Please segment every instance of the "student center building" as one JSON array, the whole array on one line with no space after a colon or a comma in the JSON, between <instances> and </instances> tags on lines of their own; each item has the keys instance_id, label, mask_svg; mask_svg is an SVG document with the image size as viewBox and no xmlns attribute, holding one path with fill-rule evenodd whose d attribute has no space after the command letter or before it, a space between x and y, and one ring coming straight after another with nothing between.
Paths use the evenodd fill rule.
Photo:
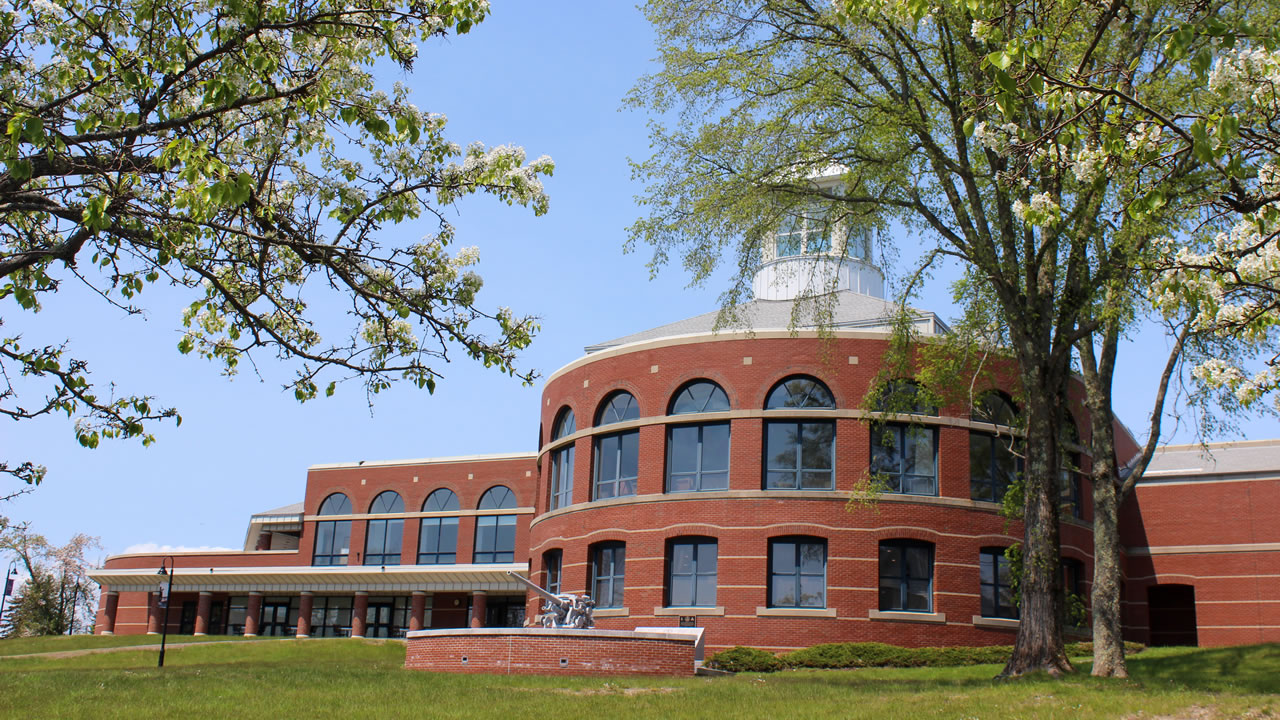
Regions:
<instances>
[{"instance_id":1,"label":"student center building","mask_svg":"<svg viewBox=\"0 0 1280 720\"><path fill-rule=\"evenodd\" d=\"M1018 622L1004 550L1022 538L1023 527L998 515L1000 497L1017 468L1009 425L1017 412L1005 387L979 388L977 406L916 407L893 415L862 409L886 348L892 313L867 238L826 238L798 223L779 232L755 280L755 300L744 308L751 332L713 331L714 312L586 348L586 354L551 374L543 390L537 452L312 466L301 502L251 516L244 551L177 554L169 608L160 607L157 570L167 555L115 555L90 574L103 588L94 630L104 634L170 633L316 637L397 637L422 628L518 626L535 618L541 602L507 574L509 570L553 591L591 594L599 628L694 625L704 627L712 649L741 644L779 650L837 641L875 641L908 646L1010 644ZM1280 640L1280 441L1222 443L1207 457L1199 447L1165 447L1122 512L1126 637L1144 643L1222 645ZM1065 587L1087 599L1093 567L1087 419L1076 387L1070 409L1077 473L1063 472L1061 548ZM833 340L810 330L790 331L794 304L815 281L831 288ZM874 474L888 485L871 507L850 506L850 494ZM925 336L947 331L934 314L916 313L916 331ZM1138 452L1131 435L1118 424L1121 463Z\"/></svg>"}]
</instances>

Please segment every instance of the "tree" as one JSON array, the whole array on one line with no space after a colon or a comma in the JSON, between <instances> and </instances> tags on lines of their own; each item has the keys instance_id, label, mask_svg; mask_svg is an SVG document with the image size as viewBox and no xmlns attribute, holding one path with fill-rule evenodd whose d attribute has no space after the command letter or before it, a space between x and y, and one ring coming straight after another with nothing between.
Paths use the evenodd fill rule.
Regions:
<instances>
[{"instance_id":1,"label":"tree","mask_svg":"<svg viewBox=\"0 0 1280 720\"><path fill-rule=\"evenodd\" d=\"M535 374L517 367L516 356L536 331L535 319L479 306L475 248L449 251L455 232L443 214L459 197L480 192L543 214L549 206L540 178L554 169L548 157L528 162L520 147L459 147L445 137L445 118L414 107L404 86L381 88L375 77L388 68L411 69L420 42L452 32L463 35L489 12L486 0L301 0L17 0L0 10L0 155L0 297L33 314L64 281L81 282L127 314L141 313L140 295L149 284L165 282L191 291L178 350L214 360L232 375L243 361L268 351L291 363L296 374L287 386L301 402L334 391L339 382L358 379L373 394L399 379L432 391L440 375L434 366L458 352L528 382ZM78 442L92 448L103 438L153 439L148 423L181 417L146 394L115 396L92 384L86 363L72 356L68 344L0 336L0 413L17 421L61 412L74 419ZM385 230L419 220L431 220L429 234L416 243L387 240ZM0 470L32 484L44 477L44 467L28 462L0 465ZM335 300L346 304L347 323L316 308Z\"/></svg>"},{"instance_id":2,"label":"tree","mask_svg":"<svg viewBox=\"0 0 1280 720\"><path fill-rule=\"evenodd\" d=\"M1280 320L1280 248L1276 235L1274 162L1278 139L1270 125L1278 115L1276 37L1260 34L1255 28L1273 26L1275 9L1265 4L1094 4L1070 2L1018 5L1014 11L1025 16L1003 50L1008 53L1045 39L1039 28L1056 27L1065 15L1093 28L1094 45L1130 47L1129 56L1092 57L1085 63L1062 62L1058 55L1034 57L1010 72L1011 79L1046 104L1067 96L1077 108L1123 108L1104 113L1083 113L1041 135L1043 142L1084 120L1095 132L1125 142L1100 145L1094 159L1109 166L1121 163L1149 169L1135 175L1134 200L1125 210L1125 221L1140 222L1170 198L1169 178L1192 166L1201 169L1202 182L1181 187L1182 202L1209 208L1195 228L1174 238L1162 237L1128 261L1135 272L1128 282L1111 282L1097 297L1091 329L1077 344L1092 421L1095 551L1093 595L1094 675L1127 676L1121 639L1119 509L1143 475L1160 440L1171 384L1179 381L1179 363L1189 362L1202 390L1194 398L1203 430L1218 422L1209 412L1234 414L1277 388L1275 327ZM1116 357L1123 333L1154 306L1164 313L1172 346L1156 385L1145 445L1135 458L1117 458L1111 418ZM1188 77L1189 92L1178 97L1141 92L1136 83L1154 71ZM1263 358L1259 372L1246 371L1248 358Z\"/></svg>"},{"instance_id":3,"label":"tree","mask_svg":"<svg viewBox=\"0 0 1280 720\"><path fill-rule=\"evenodd\" d=\"M1025 437L1022 617L1013 654L1003 674L1071 671L1061 640L1062 600L1059 560L1058 483L1064 401L1075 345L1100 327L1099 290L1130 281L1156 234L1172 235L1185 223L1187 207L1175 190L1198 181L1190 166L1167 172L1160 196L1134 194L1152 168L1101 153L1101 147L1128 147L1099 120L1128 106L1108 102L1082 103L1064 94L1043 98L1036 79L1017 70L1043 56L1065 64L1124 68L1152 42L1135 17L1124 41L1096 37L1085 16L1055 13L1033 34L1027 16L1002 3L853 0L832 5L801 0L741 0L729 3L652 0L645 10L657 30L662 68L634 89L631 104L674 119L675 127L654 123L654 157L635 167L650 182L645 199L651 213L631 227L632 241L651 244L658 264L676 252L701 280L725 253L736 253L741 267L752 268L765 237L799 207L817 202L842 225L863 228L897 223L938 238L930 257L957 257L994 303L1021 386ZM1135 93L1170 104L1195 88L1189 76L1139 66L1130 76ZM807 179L844 167L842 186L823 190ZM727 296L743 295L744 277ZM1143 214L1126 212L1140 202ZM1011 46L1005 38L1029 38Z\"/></svg>"},{"instance_id":4,"label":"tree","mask_svg":"<svg viewBox=\"0 0 1280 720\"><path fill-rule=\"evenodd\" d=\"M5 626L5 637L71 634L91 628L95 601L94 583L88 576L89 563L85 555L89 550L99 547L97 539L79 533L62 547L53 546L41 535L32 532L28 524L12 525L7 518L0 517L0 551L17 557L28 577L16 594L2 621Z\"/></svg>"}]
</instances>

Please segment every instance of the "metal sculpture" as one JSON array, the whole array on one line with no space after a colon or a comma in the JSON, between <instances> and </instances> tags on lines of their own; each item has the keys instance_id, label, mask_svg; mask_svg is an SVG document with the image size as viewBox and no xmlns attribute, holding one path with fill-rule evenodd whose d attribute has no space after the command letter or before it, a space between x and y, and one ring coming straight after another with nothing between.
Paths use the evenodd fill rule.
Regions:
<instances>
[{"instance_id":1,"label":"metal sculpture","mask_svg":"<svg viewBox=\"0 0 1280 720\"><path fill-rule=\"evenodd\" d=\"M551 593L513 571L507 571L508 575L522 582L545 600L540 617L542 626L548 628L590 628L594 627L593 614L595 603L589 596L569 593Z\"/></svg>"}]
</instances>

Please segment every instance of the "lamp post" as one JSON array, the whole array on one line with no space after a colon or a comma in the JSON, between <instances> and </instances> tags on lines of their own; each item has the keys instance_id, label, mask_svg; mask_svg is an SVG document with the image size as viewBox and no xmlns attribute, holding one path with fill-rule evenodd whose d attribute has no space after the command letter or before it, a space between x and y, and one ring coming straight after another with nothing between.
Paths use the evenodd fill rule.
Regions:
<instances>
[{"instance_id":1,"label":"lamp post","mask_svg":"<svg viewBox=\"0 0 1280 720\"><path fill-rule=\"evenodd\" d=\"M172 590L173 580L175 573L173 556L167 556L162 562L157 574L163 577L167 576L167 587L163 579L159 583L160 605L162 612L162 641L158 661L158 668L164 668L165 648L167 638L168 616L168 608ZM166 559L168 563L168 569L166 572L165 563Z\"/></svg>"},{"instance_id":2,"label":"lamp post","mask_svg":"<svg viewBox=\"0 0 1280 720\"><path fill-rule=\"evenodd\" d=\"M15 579L17 575L16 569L17 565L17 561L13 559L10 563L4 577L4 583L3 592L0 596L0 622L3 622L5 601L12 593Z\"/></svg>"}]
</instances>

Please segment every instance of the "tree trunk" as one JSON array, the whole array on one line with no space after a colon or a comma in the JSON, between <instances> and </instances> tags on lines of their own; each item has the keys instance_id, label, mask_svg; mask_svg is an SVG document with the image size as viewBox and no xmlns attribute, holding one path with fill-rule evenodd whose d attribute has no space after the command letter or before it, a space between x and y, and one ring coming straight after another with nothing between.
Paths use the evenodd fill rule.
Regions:
<instances>
[{"instance_id":1,"label":"tree trunk","mask_svg":"<svg viewBox=\"0 0 1280 720\"><path fill-rule=\"evenodd\" d=\"M1052 383L1023 383L1027 390L1027 441L1024 468L1024 532L1022 574L1019 585L1020 599L1020 623L1013 652L1000 677L1012 677L1043 670L1054 677L1073 671L1062 641L1062 602L1059 548L1058 477L1060 464L1057 432L1060 400L1054 396Z\"/></svg>"},{"instance_id":2,"label":"tree trunk","mask_svg":"<svg viewBox=\"0 0 1280 720\"><path fill-rule=\"evenodd\" d=\"M1114 472L1114 463L1106 463L1113 467L1105 477L1094 470L1094 576L1091 597L1094 658L1091 674L1100 677L1128 677L1124 651L1120 600L1123 577L1121 567L1121 548L1118 530L1119 494L1114 478L1108 476ZM1095 454L1094 463L1100 462Z\"/></svg>"}]
</instances>

